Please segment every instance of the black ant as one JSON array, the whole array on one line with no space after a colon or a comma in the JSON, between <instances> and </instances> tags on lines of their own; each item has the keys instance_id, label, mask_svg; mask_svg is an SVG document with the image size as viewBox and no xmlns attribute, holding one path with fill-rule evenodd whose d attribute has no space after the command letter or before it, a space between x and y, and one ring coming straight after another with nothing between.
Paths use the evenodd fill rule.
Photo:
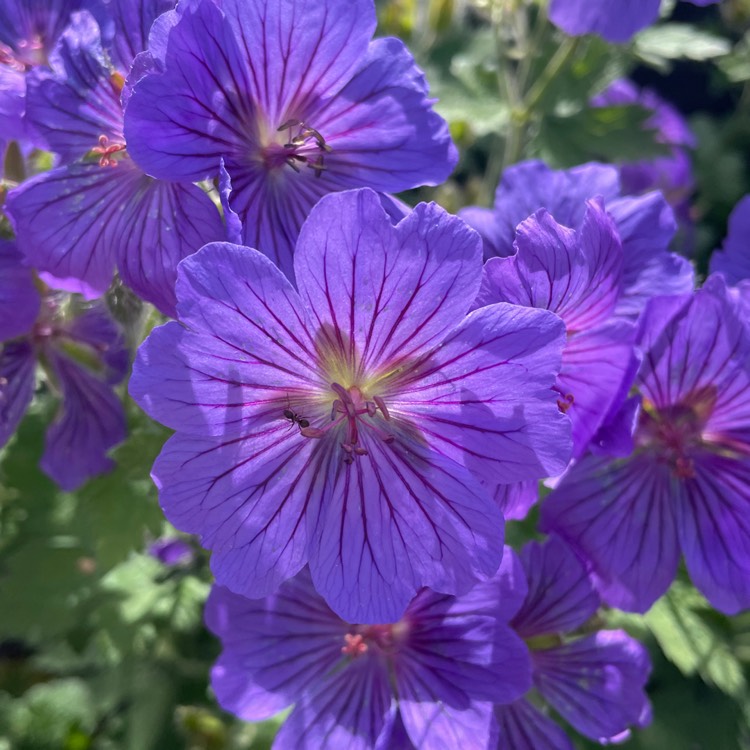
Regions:
<instances>
[{"instance_id":1,"label":"black ant","mask_svg":"<svg viewBox=\"0 0 750 750\"><path fill-rule=\"evenodd\" d=\"M301 417L289 408L288 408L283 411L283 416L293 424L297 424L301 429L309 427L309 421Z\"/></svg>"}]
</instances>

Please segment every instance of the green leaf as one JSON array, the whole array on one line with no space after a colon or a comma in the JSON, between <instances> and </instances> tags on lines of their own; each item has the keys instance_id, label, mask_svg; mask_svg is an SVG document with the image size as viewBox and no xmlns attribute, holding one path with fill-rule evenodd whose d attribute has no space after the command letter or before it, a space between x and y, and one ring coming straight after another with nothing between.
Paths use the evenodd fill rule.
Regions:
<instances>
[{"instance_id":1,"label":"green leaf","mask_svg":"<svg viewBox=\"0 0 750 750\"><path fill-rule=\"evenodd\" d=\"M99 571L105 572L126 558L130 552L142 550L148 535L157 536L164 519L158 504L158 493L150 477L151 467L169 433L140 415L138 424L132 425L128 440L111 453L117 467L112 472L93 479L77 493L78 501L76 523L82 540L93 552Z\"/></svg>"},{"instance_id":2,"label":"green leaf","mask_svg":"<svg viewBox=\"0 0 750 750\"><path fill-rule=\"evenodd\" d=\"M591 108L568 117L548 116L543 119L533 145L535 149L544 160L557 167L569 167L593 160L608 162L626 162L652 158L668 154L668 148L655 140L653 131L646 128L646 122L652 115L651 111L639 106L628 105Z\"/></svg>"},{"instance_id":3,"label":"green leaf","mask_svg":"<svg viewBox=\"0 0 750 750\"><path fill-rule=\"evenodd\" d=\"M688 583L677 580L665 596L658 600L644 617L644 621L655 637L667 657L686 675L698 674L703 680L735 698L741 698L747 694L747 684L740 661L730 647L729 634L723 634L703 616L712 610L701 594Z\"/></svg>"},{"instance_id":4,"label":"green leaf","mask_svg":"<svg viewBox=\"0 0 750 750\"><path fill-rule=\"evenodd\" d=\"M644 62L665 71L669 70L671 61L681 59L697 61L706 61L726 55L732 50L729 40L688 24L676 23L664 23L649 27L636 36L634 43L634 52Z\"/></svg>"}]
</instances>

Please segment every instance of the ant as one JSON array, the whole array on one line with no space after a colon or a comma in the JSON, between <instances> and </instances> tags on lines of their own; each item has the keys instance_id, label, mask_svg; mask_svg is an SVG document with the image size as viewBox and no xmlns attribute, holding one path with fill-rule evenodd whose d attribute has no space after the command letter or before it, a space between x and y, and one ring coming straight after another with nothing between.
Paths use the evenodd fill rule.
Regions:
<instances>
[{"instance_id":1,"label":"ant","mask_svg":"<svg viewBox=\"0 0 750 750\"><path fill-rule=\"evenodd\" d=\"M309 421L296 414L292 409L288 408L283 411L283 416L293 424L297 424L301 429L309 427Z\"/></svg>"}]
</instances>

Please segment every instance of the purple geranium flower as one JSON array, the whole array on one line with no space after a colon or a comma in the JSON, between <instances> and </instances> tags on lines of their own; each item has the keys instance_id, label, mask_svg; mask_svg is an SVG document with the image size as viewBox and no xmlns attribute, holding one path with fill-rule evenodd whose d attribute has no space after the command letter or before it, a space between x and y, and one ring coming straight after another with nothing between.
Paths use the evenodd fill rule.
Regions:
<instances>
[{"instance_id":1,"label":"purple geranium flower","mask_svg":"<svg viewBox=\"0 0 750 750\"><path fill-rule=\"evenodd\" d=\"M562 369L557 381L560 408L571 416L575 456L581 456L611 410L618 409L625 398L637 366L634 353L635 327L631 322L613 317L623 291L623 254L618 232L601 199L586 201L586 212L578 231L561 226L544 208L517 226L513 256L490 258L485 265L482 287L477 301L479 305L502 302L550 310L560 316L566 325L567 343L563 354Z\"/></svg>"},{"instance_id":2,"label":"purple geranium flower","mask_svg":"<svg viewBox=\"0 0 750 750\"><path fill-rule=\"evenodd\" d=\"M528 582L528 592L520 610L510 623L531 647L533 686L544 701L581 734L603 743L625 739L631 726L643 727L651 721L651 709L643 689L651 669L647 650L623 631L613 630L592 632L590 627L582 628L595 615L600 603L583 566L567 546L553 536L544 543L531 542L522 549L520 557ZM573 744L561 727L526 697L511 704L495 707L495 716L499 731L498 750L573 750Z\"/></svg>"},{"instance_id":3,"label":"purple geranium flower","mask_svg":"<svg viewBox=\"0 0 750 750\"><path fill-rule=\"evenodd\" d=\"M65 165L37 176L10 192L6 207L31 265L48 274L51 285L71 291L83 291L90 297L99 296L109 287L116 266L127 285L168 315L174 312L174 281L178 262L207 242L226 237L218 210L204 191L192 184L156 181L143 173L127 155L123 134L122 91L132 51L145 44L148 27L158 12L174 4L165 0L114 0L110 6L117 45L111 52L122 67L114 70L102 44L99 27L90 13L75 13L51 59L52 71L35 71L28 76L27 120L50 149L60 155Z\"/></svg>"},{"instance_id":4,"label":"purple geranium flower","mask_svg":"<svg viewBox=\"0 0 750 750\"><path fill-rule=\"evenodd\" d=\"M592 33L600 36L608 41L617 43L626 42L636 33L655 22L658 17L661 0L551 0L549 15L551 21L568 34L576 36ZM687 0L695 5L704 6L717 3L721 0Z\"/></svg>"},{"instance_id":5,"label":"purple geranium flower","mask_svg":"<svg viewBox=\"0 0 750 750\"><path fill-rule=\"evenodd\" d=\"M606 210L613 217L622 245L622 289L615 312L618 316L635 319L650 298L659 294L675 294L689 292L693 287L693 269L688 261L667 251L676 227L672 211L660 193L654 192L641 196L622 196L618 170L614 167L593 163L583 165L567 170L555 171L538 161L528 161L512 166L505 171L497 189L494 209L471 207L462 210L459 215L483 235L485 258L506 257L515 254L514 242L516 227L540 208L545 208L560 225L579 230L584 219L587 199L603 197Z\"/></svg>"},{"instance_id":6,"label":"purple geranium flower","mask_svg":"<svg viewBox=\"0 0 750 750\"><path fill-rule=\"evenodd\" d=\"M384 622L398 619L417 590L423 586L457 594L495 573L501 556L502 518L479 481L498 484L555 474L563 469L570 453L569 420L559 412L553 388L565 332L561 321L550 312L496 304L467 315L481 279L481 239L462 222L433 204L421 204L394 228L375 192L366 189L327 196L314 208L301 233L294 258L299 294L268 259L251 249L216 242L181 263L177 286L179 320L155 330L141 347L131 381L131 394L154 418L177 430L153 468L166 514L180 530L201 535L219 583L247 596L267 596L309 561L314 582L333 610L352 622Z\"/></svg>"},{"instance_id":7,"label":"purple geranium flower","mask_svg":"<svg viewBox=\"0 0 750 750\"><path fill-rule=\"evenodd\" d=\"M155 71L137 82L126 113L125 133L133 158L153 177L198 180L217 175L222 159L234 188L229 202L244 224L241 241L261 250L289 275L293 273L292 252L302 223L320 197L333 191L364 186L391 192L444 181L458 159L445 122L432 110L425 78L400 40L389 38L370 41L377 24L373 0L194 0L181 3L170 22L156 28L151 40Z\"/></svg>"},{"instance_id":8,"label":"purple geranium flower","mask_svg":"<svg viewBox=\"0 0 750 750\"><path fill-rule=\"evenodd\" d=\"M116 327L102 307L91 307L71 318L65 314L64 305L59 295L47 294L40 296L30 271L22 265L20 256L14 244L2 241L0 245L0 343L0 379L0 446L10 438L28 407L34 392L36 366L39 362L47 373L49 383L61 398L60 410L48 431L41 467L64 490L73 490L90 477L110 469L113 465L105 452L125 438L125 420L121 402L111 388L124 377L128 363L127 351Z\"/></svg>"},{"instance_id":9,"label":"purple geranium flower","mask_svg":"<svg viewBox=\"0 0 750 750\"><path fill-rule=\"evenodd\" d=\"M267 718L295 702L296 706L274 741L274 750L289 748L317 750L357 750L416 747L422 750L441 750L445 748L485 748L491 745L492 704L512 702L530 688L529 652L507 623L522 602L526 585L516 556L506 549L502 567L494 579L457 598L422 589L396 623L363 625L346 622L333 613L315 590L307 569L282 585L277 594L261 600L248 600L221 587L214 587L206 605L206 623L222 641L223 651L212 671L211 682L220 704L227 710L251 722Z\"/></svg>"},{"instance_id":10,"label":"purple geranium flower","mask_svg":"<svg viewBox=\"0 0 750 750\"><path fill-rule=\"evenodd\" d=\"M576 464L546 501L542 510L543 527L560 533L589 560L605 601L626 610L645 611L667 588L674 578L682 552L694 583L717 609L732 614L750 605L750 519L747 510L750 499L750 329L740 317L721 276L714 276L696 294L657 298L650 303L641 322L640 344L644 359L635 384L642 400L635 435L635 449L629 457L617 460L589 455Z\"/></svg>"}]
</instances>

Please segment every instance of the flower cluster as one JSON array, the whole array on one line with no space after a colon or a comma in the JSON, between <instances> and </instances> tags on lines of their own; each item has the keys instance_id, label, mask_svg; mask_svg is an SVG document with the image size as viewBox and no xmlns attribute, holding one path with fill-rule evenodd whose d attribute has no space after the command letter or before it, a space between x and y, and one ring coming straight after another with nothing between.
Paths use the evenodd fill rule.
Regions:
<instances>
[{"instance_id":1,"label":"flower cluster","mask_svg":"<svg viewBox=\"0 0 750 750\"><path fill-rule=\"evenodd\" d=\"M670 249L693 187L687 153L694 136L668 105L621 80L594 100L595 106L639 102L648 106L670 156L618 168L593 162L561 171L531 160L504 169L492 208L469 206L452 215L434 202L409 207L392 194L445 181L458 160L446 123L434 110L424 75L401 40L373 37L377 15L369 0L93 0L7 1L0 10L0 150L13 141L30 178L7 177L0 249L0 447L12 438L38 387L60 399L40 467L66 491L113 467L108 451L127 436L122 387L132 355L104 299L114 278L158 310L159 320L134 354L127 392L149 417L173 430L151 472L166 519L209 551L215 582L204 617L224 649L211 674L218 703L244 720L259 721L295 705L274 743L277 748L564 750L573 747L564 726L605 744L649 723L647 651L625 631L608 629L603 605L643 613L671 586L682 558L695 585L715 608L730 615L750 606L750 197L735 209L724 248L712 257L712 275L697 289L693 264ZM625 24L608 2L551 0L550 20L571 34L595 33L622 42L655 18L659 1L630 2ZM505 545L505 519L524 519L538 501L540 480L551 490L541 505L538 530L549 537L512 549ZM171 535L152 544L149 552L177 575L195 563L197 547ZM52 169L38 171L29 153L51 153Z\"/></svg>"}]
</instances>

